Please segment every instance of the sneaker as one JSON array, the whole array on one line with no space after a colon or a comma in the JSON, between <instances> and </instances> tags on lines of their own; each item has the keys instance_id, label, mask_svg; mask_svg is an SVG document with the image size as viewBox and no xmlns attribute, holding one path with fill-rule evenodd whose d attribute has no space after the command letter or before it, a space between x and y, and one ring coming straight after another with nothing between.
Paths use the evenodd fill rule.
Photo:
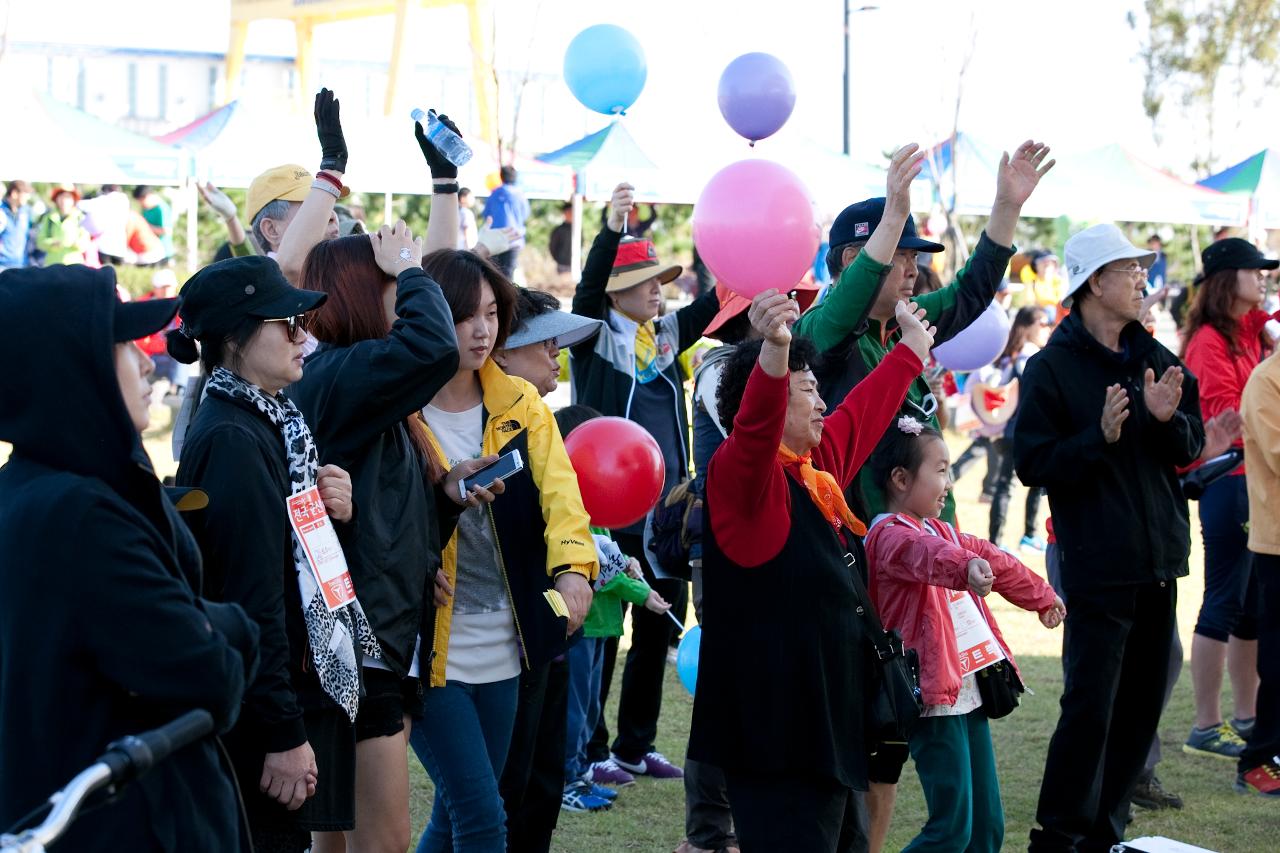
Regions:
<instances>
[{"instance_id":1,"label":"sneaker","mask_svg":"<svg viewBox=\"0 0 1280 853\"><path fill-rule=\"evenodd\" d=\"M597 812L609 809L611 805L609 801L592 795L590 784L579 780L564 787L561 807L563 811L576 812Z\"/></svg>"},{"instance_id":2,"label":"sneaker","mask_svg":"<svg viewBox=\"0 0 1280 853\"><path fill-rule=\"evenodd\" d=\"M1239 758L1245 747L1245 742L1229 724L1221 723L1207 729L1193 728L1188 739L1182 748L1185 753L1203 755L1233 761Z\"/></svg>"},{"instance_id":3,"label":"sneaker","mask_svg":"<svg viewBox=\"0 0 1280 853\"><path fill-rule=\"evenodd\" d=\"M1034 536L1024 536L1020 541L1020 547L1044 553L1047 549L1047 542L1042 538Z\"/></svg>"},{"instance_id":4,"label":"sneaker","mask_svg":"<svg viewBox=\"0 0 1280 853\"><path fill-rule=\"evenodd\" d=\"M643 775L658 779L669 779L684 778L682 769L672 764L659 752L651 751L634 764L623 761L615 753L612 757L616 764L624 770L637 776Z\"/></svg>"},{"instance_id":5,"label":"sneaker","mask_svg":"<svg viewBox=\"0 0 1280 853\"><path fill-rule=\"evenodd\" d=\"M618 791L604 786L593 783L587 783L590 787L590 792L592 796L612 802L618 798Z\"/></svg>"},{"instance_id":6,"label":"sneaker","mask_svg":"<svg viewBox=\"0 0 1280 853\"><path fill-rule=\"evenodd\" d=\"M624 787L635 783L635 777L624 769L611 757L606 760L592 763L584 777L587 782L618 787Z\"/></svg>"},{"instance_id":7,"label":"sneaker","mask_svg":"<svg viewBox=\"0 0 1280 853\"><path fill-rule=\"evenodd\" d=\"M1256 717L1245 720L1233 717L1230 722L1231 727L1242 740L1248 741L1254 730L1256 721Z\"/></svg>"},{"instance_id":8,"label":"sneaker","mask_svg":"<svg viewBox=\"0 0 1280 853\"><path fill-rule=\"evenodd\" d=\"M1153 774L1150 778L1139 782L1132 795L1131 800L1132 804L1141 808L1150 810L1183 809L1183 801L1179 796L1164 789L1158 777Z\"/></svg>"},{"instance_id":9,"label":"sneaker","mask_svg":"<svg viewBox=\"0 0 1280 853\"><path fill-rule=\"evenodd\" d=\"M1250 793L1271 799L1280 800L1280 765L1273 761L1265 763L1243 774L1238 774L1235 784L1235 790L1240 793Z\"/></svg>"}]
</instances>

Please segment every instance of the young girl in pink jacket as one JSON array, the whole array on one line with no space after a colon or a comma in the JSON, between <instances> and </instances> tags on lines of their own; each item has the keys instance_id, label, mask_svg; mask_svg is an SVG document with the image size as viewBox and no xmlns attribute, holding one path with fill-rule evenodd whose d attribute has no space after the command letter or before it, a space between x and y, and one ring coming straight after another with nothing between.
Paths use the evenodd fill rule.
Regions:
<instances>
[{"instance_id":1,"label":"young girl in pink jacket","mask_svg":"<svg viewBox=\"0 0 1280 853\"><path fill-rule=\"evenodd\" d=\"M928 821L905 851L1000 851L1005 824L987 715L977 681L978 671L997 664L1017 670L1011 652L983 598L994 589L1015 605L1038 613L1046 628L1058 627L1066 610L1049 585L1014 557L984 540L960 532L939 517L951 487L949 452L939 432L909 417L901 417L891 426L870 461L872 475L884 491L889 511L875 518L866 538L871 596L886 629L897 628L906 647L916 649L921 665L921 687L926 710L908 741L928 806Z\"/></svg>"}]
</instances>

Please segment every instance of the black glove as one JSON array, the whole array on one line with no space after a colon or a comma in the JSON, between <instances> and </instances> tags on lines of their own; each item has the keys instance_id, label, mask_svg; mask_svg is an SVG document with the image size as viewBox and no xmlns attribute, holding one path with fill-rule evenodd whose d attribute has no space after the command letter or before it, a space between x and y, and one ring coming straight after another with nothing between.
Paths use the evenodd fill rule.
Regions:
<instances>
[{"instance_id":1,"label":"black glove","mask_svg":"<svg viewBox=\"0 0 1280 853\"><path fill-rule=\"evenodd\" d=\"M335 99L332 91L324 88L316 95L314 113L317 131L322 150L321 170L331 170L346 173L348 153L341 125L339 111L339 102Z\"/></svg>"},{"instance_id":2,"label":"black glove","mask_svg":"<svg viewBox=\"0 0 1280 853\"><path fill-rule=\"evenodd\" d=\"M415 122L415 136L425 159L429 167L432 178L442 178L457 179L458 167L445 157L427 138L421 122ZM456 124L445 115L437 115L438 120L457 135L462 136Z\"/></svg>"}]
</instances>

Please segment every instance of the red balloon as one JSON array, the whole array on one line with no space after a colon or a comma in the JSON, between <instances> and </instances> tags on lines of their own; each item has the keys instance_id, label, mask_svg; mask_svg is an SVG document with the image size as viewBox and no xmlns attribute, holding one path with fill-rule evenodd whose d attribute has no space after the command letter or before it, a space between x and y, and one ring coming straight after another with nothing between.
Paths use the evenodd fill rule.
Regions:
<instances>
[{"instance_id":1,"label":"red balloon","mask_svg":"<svg viewBox=\"0 0 1280 853\"><path fill-rule=\"evenodd\" d=\"M665 476L664 460L657 442L645 429L634 422L621 417L599 417L586 422L574 429L564 439L565 448L576 472L584 505L594 526L614 529L626 527L644 518L660 498Z\"/></svg>"}]
</instances>

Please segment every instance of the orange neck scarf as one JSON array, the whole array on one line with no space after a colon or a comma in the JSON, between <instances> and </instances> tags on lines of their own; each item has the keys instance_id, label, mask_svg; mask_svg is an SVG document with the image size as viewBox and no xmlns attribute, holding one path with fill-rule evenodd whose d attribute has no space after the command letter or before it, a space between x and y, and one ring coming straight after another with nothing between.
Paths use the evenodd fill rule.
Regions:
<instances>
[{"instance_id":1,"label":"orange neck scarf","mask_svg":"<svg viewBox=\"0 0 1280 853\"><path fill-rule=\"evenodd\" d=\"M830 473L813 468L810 455L800 456L780 444L778 452L778 459L783 465L798 464L801 480L812 501L829 523L839 532L842 526L846 526L858 536L865 536L868 528L849 508L835 479Z\"/></svg>"}]
</instances>

